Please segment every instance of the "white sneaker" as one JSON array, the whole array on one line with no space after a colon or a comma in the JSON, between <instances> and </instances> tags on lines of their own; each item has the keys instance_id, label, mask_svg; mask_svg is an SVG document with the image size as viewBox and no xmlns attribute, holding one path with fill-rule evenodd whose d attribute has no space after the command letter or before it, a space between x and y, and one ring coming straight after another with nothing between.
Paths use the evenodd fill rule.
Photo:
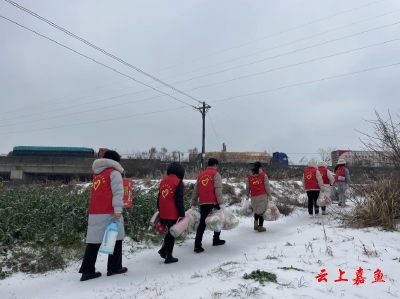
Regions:
<instances>
[{"instance_id":1,"label":"white sneaker","mask_svg":"<svg viewBox=\"0 0 400 299\"><path fill-rule=\"evenodd\" d=\"M309 216L311 219L314 218L313 214L309 214Z\"/></svg>"}]
</instances>

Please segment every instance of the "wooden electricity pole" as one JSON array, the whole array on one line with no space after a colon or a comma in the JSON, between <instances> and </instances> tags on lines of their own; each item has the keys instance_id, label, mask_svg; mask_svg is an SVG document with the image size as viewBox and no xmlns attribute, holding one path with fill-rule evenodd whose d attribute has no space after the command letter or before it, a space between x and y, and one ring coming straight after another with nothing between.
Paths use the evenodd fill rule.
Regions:
<instances>
[{"instance_id":1,"label":"wooden electricity pole","mask_svg":"<svg viewBox=\"0 0 400 299\"><path fill-rule=\"evenodd\" d=\"M201 160L203 171L206 167L205 162L205 118L208 111L208 110L212 107L204 102L203 103L202 107L196 108L195 109L199 111L202 115L202 153Z\"/></svg>"}]
</instances>

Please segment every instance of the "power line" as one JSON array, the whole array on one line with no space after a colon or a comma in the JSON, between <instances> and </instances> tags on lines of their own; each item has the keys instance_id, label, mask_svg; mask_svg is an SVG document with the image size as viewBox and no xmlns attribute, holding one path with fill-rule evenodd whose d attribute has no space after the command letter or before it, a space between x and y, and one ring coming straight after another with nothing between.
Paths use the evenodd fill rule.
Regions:
<instances>
[{"instance_id":1,"label":"power line","mask_svg":"<svg viewBox=\"0 0 400 299\"><path fill-rule=\"evenodd\" d=\"M61 46L69 50L74 52L79 55L88 59L96 63L114 71L114 72L118 73L135 81L152 89L158 92L168 96L176 100L189 106L194 107L194 106L168 94L154 88L147 84L140 81L113 68L106 65L75 50L62 44L39 33L12 20L1 15L0 16L0 17L21 27L38 35Z\"/></svg>"},{"instance_id":2,"label":"power line","mask_svg":"<svg viewBox=\"0 0 400 299\"><path fill-rule=\"evenodd\" d=\"M353 75L365 72L396 66L400 65L400 62L387 65L371 68L366 69L359 71L348 73L332 76L310 81L295 84L284 86L278 88L241 95L213 101L209 102L211 103L233 100L238 98L260 94L280 90L286 89L298 86L306 85L336 78ZM27 132L53 129L79 125L83 124L87 124L99 122L102 122L103 120L98 121L75 124L58 127L52 127L34 130L13 132L1 133L0 134L7 134ZM180 107L172 109L164 110L153 112L148 113L116 118L104 120L104 121L109 121L122 119L131 117L135 116L144 115L174 110L185 108L186 107Z\"/></svg>"},{"instance_id":3,"label":"power line","mask_svg":"<svg viewBox=\"0 0 400 299\"><path fill-rule=\"evenodd\" d=\"M129 80L124 80L101 86L88 90L64 96L54 99L46 101L39 102L39 103L21 108L0 113L0 115L6 114L26 109L34 109L39 108L47 105L41 105L41 103L45 103L57 101L60 99L62 99L68 97L73 96L84 93L96 90L106 87L124 82L131 81ZM60 104L58 103L52 103L55 104Z\"/></svg>"},{"instance_id":4,"label":"power line","mask_svg":"<svg viewBox=\"0 0 400 299\"><path fill-rule=\"evenodd\" d=\"M320 79L290 85L284 86L277 88L264 91L257 92L231 97L219 100L211 101L210 103L220 102L224 101L233 100L237 98L242 98L240 97L255 95L270 92L285 89L294 87L304 85L310 84L323 81L341 77L353 75L365 72L381 69L389 67L396 66L400 65L400 62L396 63L395 63L383 66L366 69L359 71L344 74L327 77Z\"/></svg>"},{"instance_id":5,"label":"power line","mask_svg":"<svg viewBox=\"0 0 400 299\"><path fill-rule=\"evenodd\" d=\"M5 0L5 1L22 10L42 21L59 30L76 39L97 50L106 55L131 68L145 76L146 76L163 85L170 88L175 91L190 98L196 102L201 103L200 101L193 97L181 91L170 85L155 77L132 65L99 47L80 37L63 28L31 11L27 8L23 7L17 3L10 0Z\"/></svg>"},{"instance_id":6,"label":"power line","mask_svg":"<svg viewBox=\"0 0 400 299\"><path fill-rule=\"evenodd\" d=\"M186 90L184 91L191 91L202 88L216 85L250 77L263 74L270 72L304 64L314 62L318 60L329 58L345 54L364 49L386 44L392 42L400 40L400 38L395 39L375 44L357 48L338 53L316 58L309 60L276 68L271 69L264 71L242 76L227 80L213 83L206 85L201 86ZM98 100L90 102L57 109L26 115L8 119L0 120L1 121L5 121L18 119L53 112L69 109L90 104L102 102L107 101L111 99L122 97L129 95L140 93L148 90L141 91L113 97L101 100ZM123 105L139 102L156 98L161 96L152 97L135 101L131 101L118 104L114 104L111 106L72 113L54 117L36 120L13 124L5 125L0 126L1 127L5 127L15 125L52 119L58 118L64 116L79 114L113 107ZM176 82L172 84L177 84L182 82ZM194 79L194 78L187 80L188 81ZM245 66L250 64L245 64ZM265 61L261 60L260 62ZM220 72L227 71L225 70Z\"/></svg>"},{"instance_id":7,"label":"power line","mask_svg":"<svg viewBox=\"0 0 400 299\"><path fill-rule=\"evenodd\" d=\"M253 40L249 42L245 43L235 46L216 52L203 56L184 62L160 69L154 72L159 72L168 69L195 61L208 57L225 52L229 50L241 47L261 40L266 39L297 29L301 28L320 21L335 17L336 16L352 11L360 9L374 4L382 2L387 0L382 0L374 2L361 6L348 10L326 17L309 22L305 24L287 29L274 34L257 39Z\"/></svg>"},{"instance_id":8,"label":"power line","mask_svg":"<svg viewBox=\"0 0 400 299\"><path fill-rule=\"evenodd\" d=\"M40 131L47 130L56 129L74 126L103 122L110 121L120 120L129 118L139 116L149 115L159 113L187 108L187 106L182 106L176 108L161 110L152 112L137 114L126 116L125 117L111 118L103 120L93 121L67 125L60 126L56 127L52 127L37 129L20 131L0 133L0 135L4 135L11 134L29 132Z\"/></svg>"},{"instance_id":9,"label":"power line","mask_svg":"<svg viewBox=\"0 0 400 299\"><path fill-rule=\"evenodd\" d=\"M396 11L388 13L375 17L367 19L347 25L332 29L319 34L314 35L287 43L262 50L254 53L228 60L223 62L200 68L187 72L172 76L168 77L169 78L168 79L185 75L202 70L210 68L235 61L262 53L279 48L301 41L309 39L318 36L323 35L332 31L345 28L356 24L362 22L396 12L399 12L400 10L396 10ZM373 28L369 30L364 31L354 34L335 39L319 44L312 46L310 48L326 44L332 42L351 37L359 35L384 28L387 26ZM287 54L293 53L297 51L308 49L309 47L301 48L301 49L290 52ZM393 23L386 26L396 25L398 23Z\"/></svg>"},{"instance_id":10,"label":"power line","mask_svg":"<svg viewBox=\"0 0 400 299\"><path fill-rule=\"evenodd\" d=\"M209 112L208 114L210 122L215 134L217 140L219 145L220 149L222 149L222 147L217 134L212 122Z\"/></svg>"},{"instance_id":11,"label":"power line","mask_svg":"<svg viewBox=\"0 0 400 299\"><path fill-rule=\"evenodd\" d=\"M400 9L394 11L383 14L352 23L347 25L335 28L318 34L310 36L300 39L284 44L263 50L258 52L243 56L220 63L194 70L189 72L183 73L176 75L162 78L163 80L181 76L187 74L195 72L227 63L244 58L259 54L270 50L279 48L288 45L301 41L325 34L336 30L345 28L356 24L387 15L400 11ZM65 101L58 103L52 103L45 105L38 106L33 108L34 109L41 107L68 102L68 103L92 97L111 93L128 89L139 86L140 85L134 85L132 86L114 91L84 97L72 100ZM215 74L226 71L231 69L238 68L234 67L218 72L216 72L201 76L196 77L186 80L173 83L171 84L178 84L206 76ZM127 95L134 94L149 91L150 89L144 90L133 93ZM10 112L22 110L27 108L22 108L16 110L8 111ZM246 66L252 64L252 63L241 65ZM380 29L381 28L375 28L371 30ZM0 114L1 115L9 112L1 113ZM264 61L263 59L259 62ZM317 44L313 46L318 46ZM124 80L120 82L125 82ZM42 112L38 114L43 114ZM109 86L107 85L102 87Z\"/></svg>"}]
</instances>

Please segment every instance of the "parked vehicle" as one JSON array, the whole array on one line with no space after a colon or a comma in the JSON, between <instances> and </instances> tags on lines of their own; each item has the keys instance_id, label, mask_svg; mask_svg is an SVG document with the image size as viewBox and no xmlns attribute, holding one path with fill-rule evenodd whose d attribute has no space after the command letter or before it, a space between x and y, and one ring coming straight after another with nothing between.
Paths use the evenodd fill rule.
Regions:
<instances>
[{"instance_id":1,"label":"parked vehicle","mask_svg":"<svg viewBox=\"0 0 400 299\"><path fill-rule=\"evenodd\" d=\"M343 150L339 150L331 152L332 163L332 167L336 165L339 159L344 159L347 165L357 166L372 167L386 167L391 166L393 157L390 156L390 154L383 152L358 151Z\"/></svg>"},{"instance_id":2,"label":"parked vehicle","mask_svg":"<svg viewBox=\"0 0 400 299\"><path fill-rule=\"evenodd\" d=\"M270 162L270 164L279 164L288 165L288 157L285 153L279 152L274 152L272 158Z\"/></svg>"},{"instance_id":3,"label":"parked vehicle","mask_svg":"<svg viewBox=\"0 0 400 299\"><path fill-rule=\"evenodd\" d=\"M55 147L33 146L17 146L13 148L12 155L9 154L9 156L20 157L61 157L82 158L95 158L95 152L92 148L76 147Z\"/></svg>"}]
</instances>

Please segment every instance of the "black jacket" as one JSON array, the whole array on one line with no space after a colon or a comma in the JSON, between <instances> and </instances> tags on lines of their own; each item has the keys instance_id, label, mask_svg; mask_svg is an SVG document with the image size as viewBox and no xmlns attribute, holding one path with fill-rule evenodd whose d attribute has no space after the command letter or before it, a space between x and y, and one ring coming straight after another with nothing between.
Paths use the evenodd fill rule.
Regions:
<instances>
[{"instance_id":1,"label":"black jacket","mask_svg":"<svg viewBox=\"0 0 400 299\"><path fill-rule=\"evenodd\" d=\"M182 180L181 180L175 190L175 203L178 210L179 216L180 217L185 217L184 202L183 193L184 195L184 188ZM165 222L170 222L171 220L163 219L161 217L160 222L162 224L166 225L170 224ZM160 193L159 191L157 202L157 207L159 210L159 203ZM173 221L177 221L175 220L173 220Z\"/></svg>"}]
</instances>

